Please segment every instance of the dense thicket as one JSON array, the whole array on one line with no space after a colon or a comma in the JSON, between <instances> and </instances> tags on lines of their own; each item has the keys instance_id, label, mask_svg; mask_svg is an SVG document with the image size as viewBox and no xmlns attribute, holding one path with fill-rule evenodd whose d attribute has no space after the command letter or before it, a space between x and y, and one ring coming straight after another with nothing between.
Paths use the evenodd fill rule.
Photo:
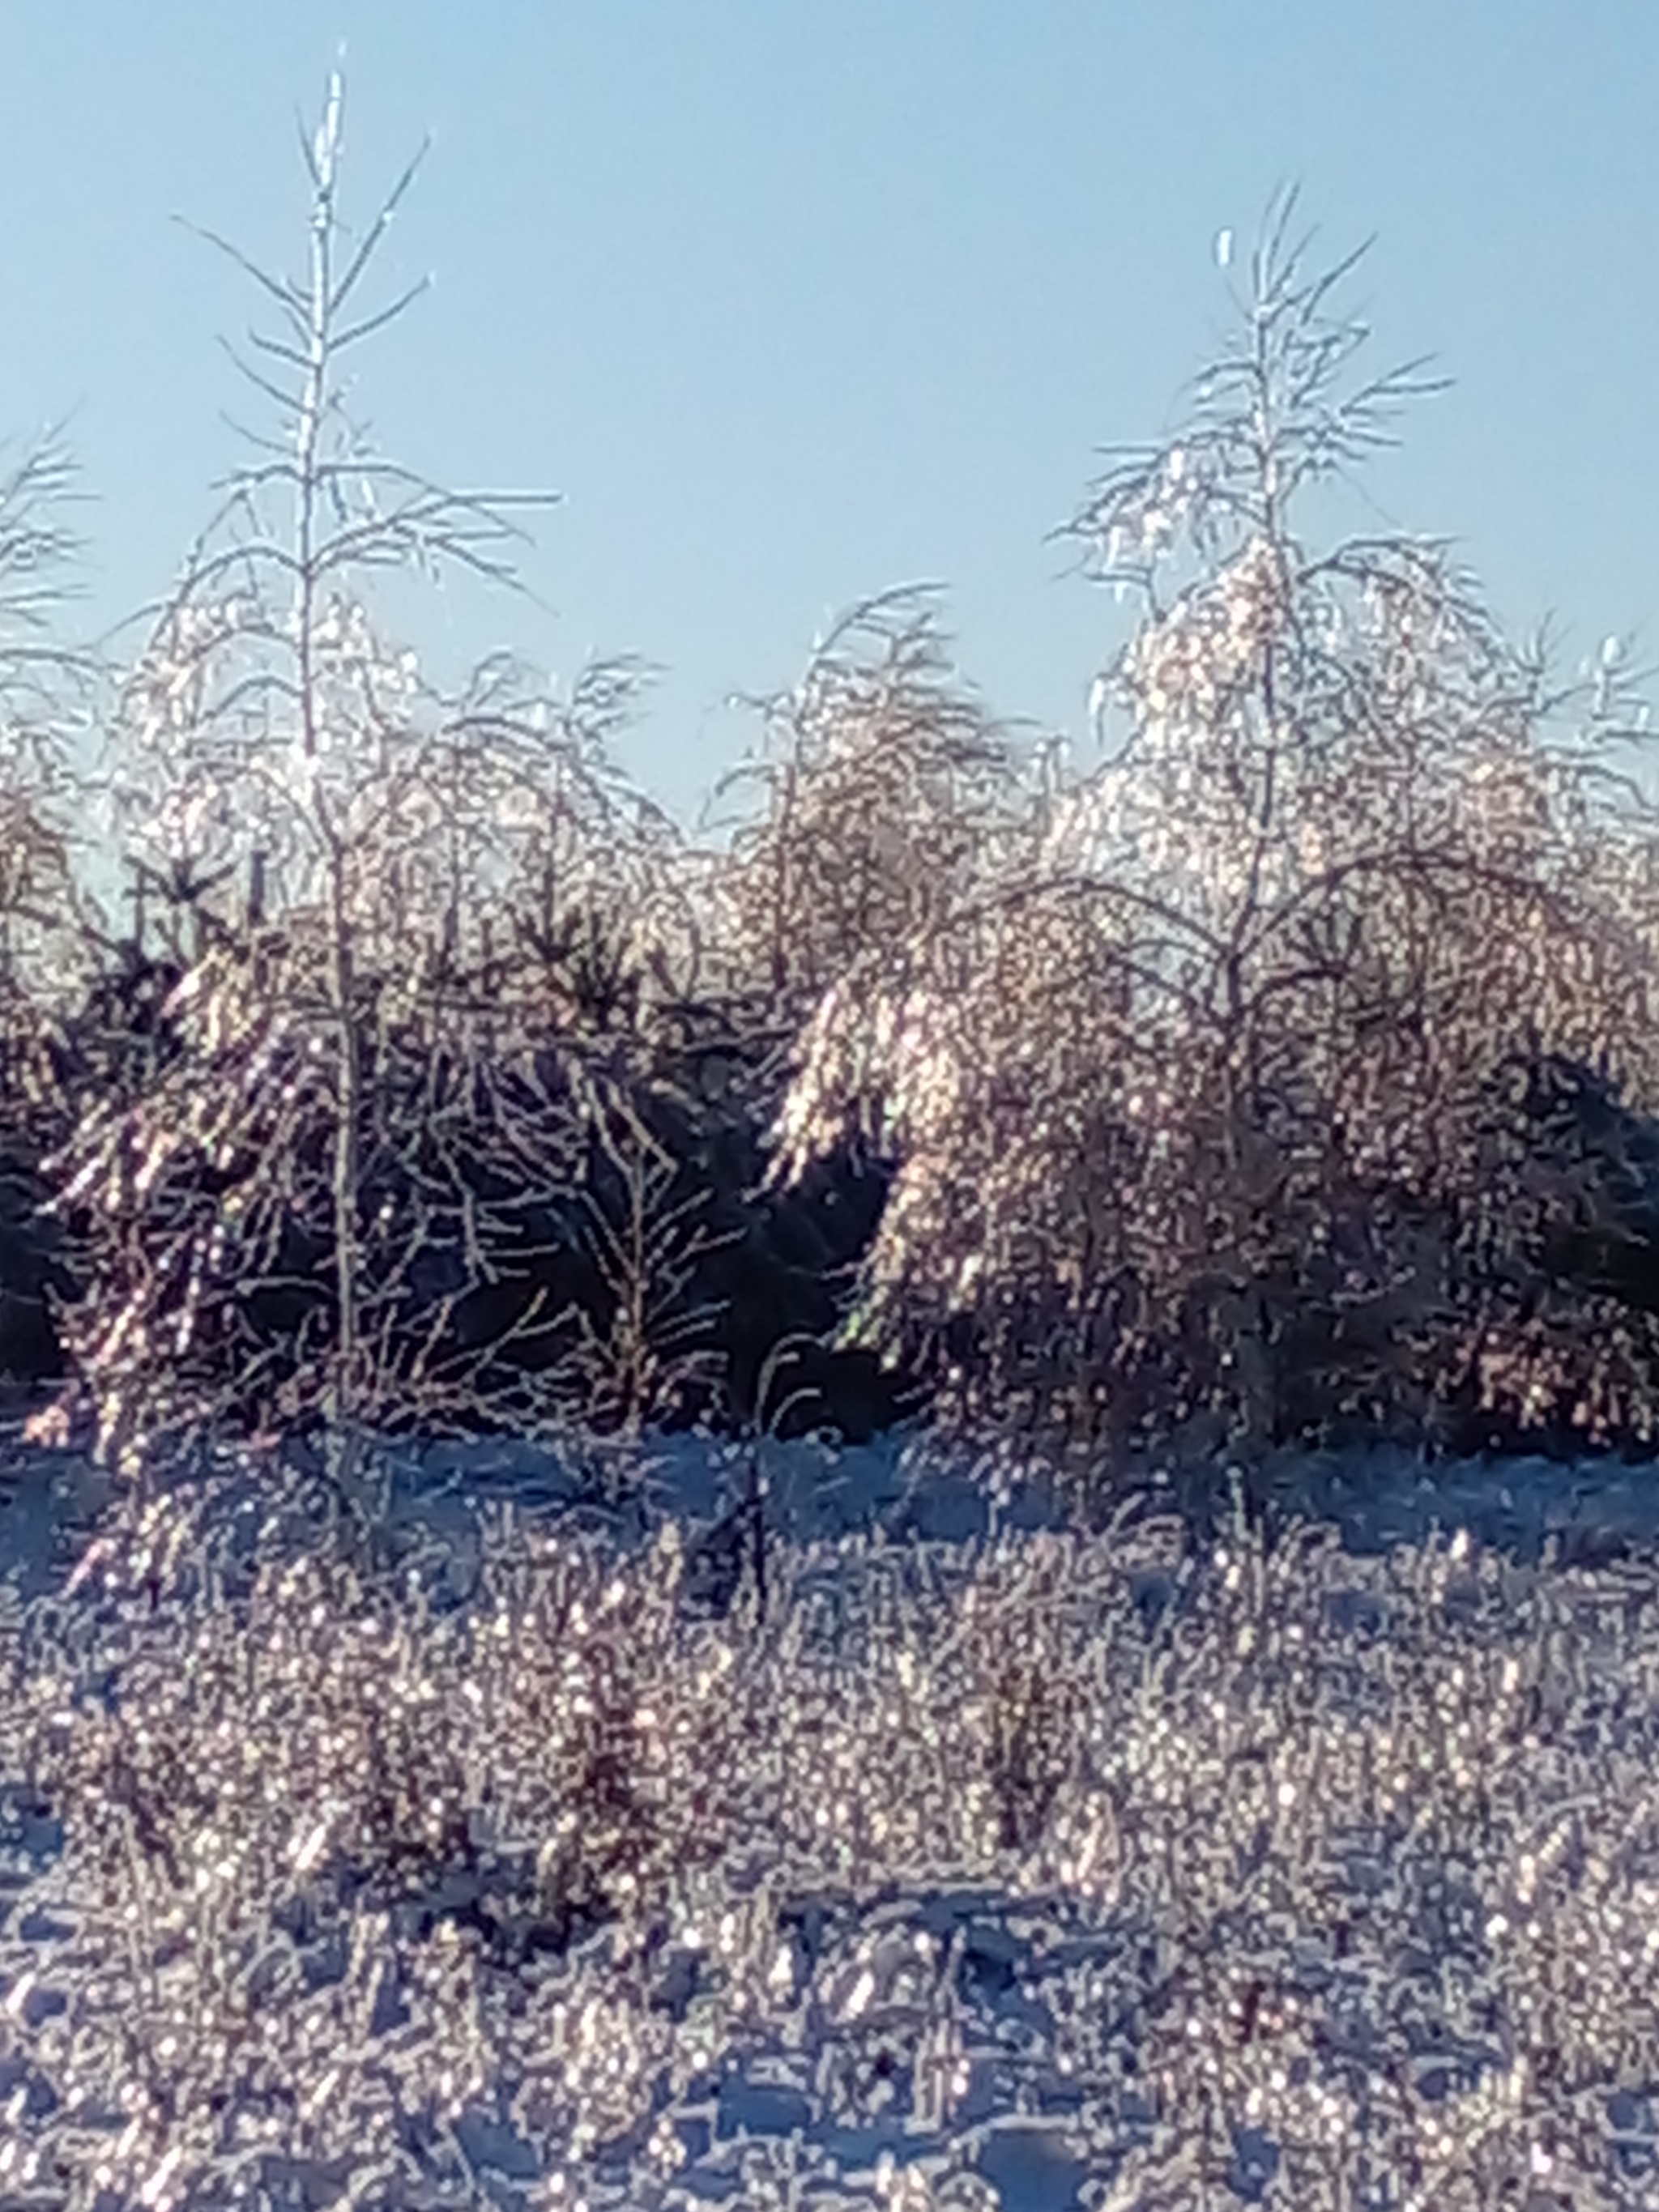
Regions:
<instances>
[{"instance_id":1,"label":"dense thicket","mask_svg":"<svg viewBox=\"0 0 1659 2212\"><path fill-rule=\"evenodd\" d=\"M1604 811L1599 748L1634 733L1636 708L1611 660L1580 694L1507 641L1440 543L1311 531L1421 379L1352 374L1366 332L1334 305L1349 264L1311 276L1284 202L1266 223L1233 340L1203 374L1176 436L1116 457L1068 526L1092 574L1139 605L1097 692L1125 737L1116 758L1083 776L1028 760L957 680L926 596L890 592L852 611L767 715L763 806L724 852L696 849L610 766L607 747L647 672L606 662L556 698L505 653L442 694L372 611L376 567L458 564L510 585L513 499L447 492L373 453L344 415L338 359L382 322L356 295L408 171L353 254L340 252L337 84L313 149L307 274L261 281L283 320L251 374L283 419L211 521L132 666L103 673L33 644L40 575L71 549L46 514L64 465L42 455L0 490L0 562L29 586L9 607L10 726L41 740L72 711L102 720L115 761L101 787L136 902L125 934L75 890L47 783L9 756L0 1367L27 1381L73 1370L97 1408L106 1455L204 1430L481 1428L635 1434L653 1423L831 1425L856 1437L924 1405L947 1426L1033 1426L1081 1445L1103 1471L1174 1432L1235 1448L1387 1429L1432 1444L1649 1443L1659 1339L1654 849L1644 810Z\"/></svg>"}]
</instances>

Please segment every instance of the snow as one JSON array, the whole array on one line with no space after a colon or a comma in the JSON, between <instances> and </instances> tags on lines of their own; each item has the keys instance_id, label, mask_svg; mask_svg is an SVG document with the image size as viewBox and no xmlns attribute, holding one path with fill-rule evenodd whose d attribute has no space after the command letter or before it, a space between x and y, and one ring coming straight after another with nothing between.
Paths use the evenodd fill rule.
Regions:
<instances>
[{"instance_id":1,"label":"snow","mask_svg":"<svg viewBox=\"0 0 1659 2212\"><path fill-rule=\"evenodd\" d=\"M672 2117L687 2160L672 2184L642 2182L637 2142L619 2161L596 2160L582 2179L588 2205L790 2203L791 2176L816 2176L809 2203L908 2207L901 2175L973 2166L931 2201L944 2206L1048 2212L1097 2202L1103 2177L1067 2151L1061 2124L1079 2094L1053 2064L1044 1996L1089 1958L1121 1952L1129 1934L1091 1924L1062 1891L1030 1895L966 1881L850 1905L829 1895L809 1904L790 1924L791 2030L771 2024L741 2057L732 2051ZM1425 1468L1404 1449L1274 1455L1262 1479L1278 1508L1334 1522L1349 1553L1376 1553L1456 1529L1510 1552L1519 1571L1611 1559L1621 1541L1652 1550L1659 1506L1650 1469L1528 1459ZM387 1528L398 1565L423 1554L436 1607L464 1606L477 1589L487 1532L509 1506L526 1526L572 1517L627 1553L640 1550L672 1514L690 1547L744 1491L747 1451L686 1436L649 1442L634 1498L596 1501L552 1452L512 1439L393 1448ZM841 1538L863 1528L914 1555L930 1550L960 1562L993 1537L1066 1525L1053 1483L1040 1475L998 1499L973 1470L911 1430L837 1453L816 1442L756 1445L769 1542L787 1551L795 1588L868 1570L880 1547L843 1547ZM74 1454L13 1449L0 1528L8 1577L24 1601L63 1588L115 1482ZM456 2131L493 2203L534 2204L535 2155L507 2121L472 2106ZM1277 2154L1265 2133L1238 2131L1234 2190L1241 2203L1258 2200ZM685 1953L665 1962L694 1991L698 1961ZM966 2089L947 2097L943 2071L965 2066ZM937 2048L938 2079L911 2060Z\"/></svg>"}]
</instances>

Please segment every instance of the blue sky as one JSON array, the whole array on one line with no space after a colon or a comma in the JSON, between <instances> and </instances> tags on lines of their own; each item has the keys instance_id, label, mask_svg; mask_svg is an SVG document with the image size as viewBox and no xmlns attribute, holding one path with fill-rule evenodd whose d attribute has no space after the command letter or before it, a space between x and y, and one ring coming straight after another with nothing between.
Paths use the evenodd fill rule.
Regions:
<instances>
[{"instance_id":1,"label":"blue sky","mask_svg":"<svg viewBox=\"0 0 1659 2212\"><path fill-rule=\"evenodd\" d=\"M165 587L240 447L221 416L246 398L216 340L264 319L252 285L172 216L216 228L268 267L300 268L306 203L295 112L312 122L344 40L346 210L366 219L425 133L434 143L381 260L386 289L431 270L435 288L358 361L357 404L388 453L451 484L557 489L525 574L553 611L461 586L425 604L410 640L441 665L507 643L567 678L588 652L640 652L668 669L617 757L681 820L760 733L723 696L788 684L827 617L867 592L937 578L962 668L995 712L1069 732L1087 765L1087 688L1115 634L1111 605L1043 535L1073 511L1106 444L1158 433L1227 315L1212 242L1224 225L1249 239L1274 186L1295 178L1330 257L1378 234L1350 297L1375 325L1374 367L1431 351L1455 388L1419 406L1368 482L1393 521L1455 537L1512 631L1555 616L1572 659L1631 630L1655 658L1656 458L1649 410L1659 326L1659 9L1511 0L1045 3L1042 0L747 0L529 5L529 0L10 1L0 11L6 343L0 349L0 434L21 441L63 414L89 492L86 624L112 622Z\"/></svg>"}]
</instances>

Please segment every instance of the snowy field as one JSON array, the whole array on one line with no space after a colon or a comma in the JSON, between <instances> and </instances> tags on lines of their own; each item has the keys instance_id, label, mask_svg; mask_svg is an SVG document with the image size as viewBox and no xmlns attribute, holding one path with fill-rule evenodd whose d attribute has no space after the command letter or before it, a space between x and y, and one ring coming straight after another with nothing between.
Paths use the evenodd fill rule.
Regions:
<instances>
[{"instance_id":1,"label":"snowy field","mask_svg":"<svg viewBox=\"0 0 1659 2212\"><path fill-rule=\"evenodd\" d=\"M465 2099L424 2170L453 2174L357 2201L416 2204L952 2208L952 2212L1131 2212L1158 2205L1652 2205L1655 1987L1651 1730L1659 1670L1653 1567L1659 1493L1647 1470L1522 1460L1424 1468L1405 1450L1276 1457L1265 1474L1278 1512L1324 1525L1324 1539L1207 1545L1183 1580L1182 1537L1156 1494L1117 1537L1073 1543L1050 1483L1002 1485L904 1435L836 1455L812 1443L759 1445L773 1601L753 1665L771 1682L874 1666L880 1620L903 1620L912 1655L948 1649L968 1585L1030 1560L1043 1589L1122 1595L1091 1742L1113 1805L1109 1866L1097 1826L1054 1816L1023 1845L975 1854L940 1835L911 1880L833 1879L830 1856L760 1832L729 1883L642 1958L621 1956L602 1927L562 1962L583 1991L647 1979L696 2063L627 2136L549 2177L514 2115L515 2023L501 2012L496 2084ZM381 1569L419 1575L435 1612L465 1612L515 1532L581 1527L604 1552L641 1557L673 1521L714 1614L720 1574L697 1547L750 1478L743 1452L685 1437L647 1447L626 1498L586 1497L550 1453L510 1442L392 1449ZM23 2172L40 2093L3 2101L46 2073L53 1958L66 1956L89 1900L64 1881L54 1823L22 1817L9 1859L0 2028L0 2177ZM0 1545L21 1602L63 1590L111 1483L78 1455L12 1449ZM348 2203L343 2184L270 2157L245 2196L107 2195L74 2203ZM817 1778L781 1741L757 1756L754 1783L798 1809ZM722 1946L734 1989L746 1953L772 1960L765 2002L739 2018L720 1999ZM1396 1809L1362 1835L1349 1778L1361 1770ZM320 1939L307 1972L318 2002L350 1974ZM864 1750L897 1773L911 1747L896 1729ZM408 2040L377 2003L366 2046ZM0 2205L70 2202L39 2180ZM225 1462L227 1509L258 1480ZM1627 2009L1616 2033L1597 2011L1611 1985ZM1387 1773L1391 1735L1421 1794ZM833 1767L834 1727L822 1719L813 1756ZM1382 2161L1405 2130L1418 2147L1404 2166ZM1499 1784L1522 1771L1536 1794L1517 1802ZM870 1698L866 1737L897 1708ZM1466 1731L1486 1725L1495 1742L1470 1754ZM1525 1944L1504 1933L1532 1911Z\"/></svg>"}]
</instances>

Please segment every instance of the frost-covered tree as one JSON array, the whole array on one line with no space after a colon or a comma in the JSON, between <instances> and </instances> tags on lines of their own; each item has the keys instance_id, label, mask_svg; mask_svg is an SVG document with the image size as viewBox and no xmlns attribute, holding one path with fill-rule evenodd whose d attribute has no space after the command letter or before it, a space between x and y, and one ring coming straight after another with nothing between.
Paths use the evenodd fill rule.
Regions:
<instances>
[{"instance_id":1,"label":"frost-covered tree","mask_svg":"<svg viewBox=\"0 0 1659 2212\"><path fill-rule=\"evenodd\" d=\"M88 975L102 917L76 882L70 861L79 797L66 755L96 708L100 669L94 653L62 641L58 620L74 590L68 577L82 544L66 520L66 507L75 498L76 466L58 432L50 432L0 475L0 1088L10 1104L23 1092L35 1103L58 1099L58 1072L45 1048L43 1025L60 1007L65 985Z\"/></svg>"},{"instance_id":2,"label":"frost-covered tree","mask_svg":"<svg viewBox=\"0 0 1659 2212\"><path fill-rule=\"evenodd\" d=\"M1510 647L1444 543L1400 533L1315 536L1339 511L1334 495L1427 382L1416 366L1368 380L1352 371L1368 331L1334 303L1356 256L1310 276L1290 195L1269 211L1230 343L1200 378L1180 431L1155 447L1117 453L1067 527L1093 576L1139 605L1139 620L1096 685L1097 708L1126 736L1117 757L1033 817L1024 855L983 897L892 947L876 944L822 995L780 1128L775 1173L787 1177L855 1119L902 1163L855 1327L874 1342L962 1348L993 1402L1117 1435L1148 1412L1132 1380L1160 1362L1178 1413L1217 1408L1256 1435L1280 1427L1323 1362L1375 1413L1404 1396L1422 1414L1431 1346L1446 1346L1448 1255L1433 1213L1480 1180L1482 1085L1508 1050L1528 1043L1614 1067L1638 1099L1659 1103L1651 958L1658 939L1646 840L1597 818L1598 748L1635 733L1635 705L1610 664L1594 685L1553 694L1543 653ZM1311 1299L1341 1343L1291 1341L1291 1322ZM1571 744L1547 741L1564 716L1578 721ZM1432 1387L1472 1355L1466 1340Z\"/></svg>"},{"instance_id":3,"label":"frost-covered tree","mask_svg":"<svg viewBox=\"0 0 1659 2212\"><path fill-rule=\"evenodd\" d=\"M767 801L762 818L738 830L718 878L722 946L741 975L761 985L775 1014L799 1021L835 978L875 945L892 945L941 927L1010 834L1020 782L1007 730L956 684L927 586L888 591L849 610L816 644L799 684L775 696L747 702L765 716L767 752L722 777L717 793L748 779L762 782Z\"/></svg>"},{"instance_id":4,"label":"frost-covered tree","mask_svg":"<svg viewBox=\"0 0 1659 2212\"><path fill-rule=\"evenodd\" d=\"M672 825L609 768L605 750L646 673L631 659L590 665L563 700L505 653L482 663L459 694L441 691L390 632L375 585L387 572L464 573L516 589L520 515L548 495L451 492L380 453L348 410L342 364L407 308L421 285L377 308L363 300L365 277L417 170L418 155L360 236L338 204L343 88L336 76L307 154L311 192L307 265L297 279L271 276L210 232L276 308L276 324L233 357L278 420L234 473L123 687L101 814L152 899L192 912L194 939L170 948L189 971L173 1000L190 1058L136 1107L95 1113L58 1160L66 1204L91 1192L112 1223L173 1177L119 1313L70 1316L71 1347L104 1405L104 1450L176 1396L155 1337L164 1302L177 1317L171 1357L183 1358L209 1310L259 1279L281 1281L285 1237L312 1214L317 1132L327 1133L325 1190L334 1272L334 1341L316 1346L331 1440L387 1393L389 1334L414 1261L437 1240L424 1198L406 1219L366 1213L369 1144L419 1185L411 1146L429 1139L457 1176L456 1094L468 1094L474 1043L504 1059L530 1035L594 1019L631 976L663 982L690 940L675 892ZM405 1065L400 1109L387 1107L398 1049L461 1068L442 1099ZM467 1262L482 1266L471 1199L464 1204ZM403 1412L426 1402L404 1373ZM290 1385L285 1411L295 1416L308 1389Z\"/></svg>"}]
</instances>

